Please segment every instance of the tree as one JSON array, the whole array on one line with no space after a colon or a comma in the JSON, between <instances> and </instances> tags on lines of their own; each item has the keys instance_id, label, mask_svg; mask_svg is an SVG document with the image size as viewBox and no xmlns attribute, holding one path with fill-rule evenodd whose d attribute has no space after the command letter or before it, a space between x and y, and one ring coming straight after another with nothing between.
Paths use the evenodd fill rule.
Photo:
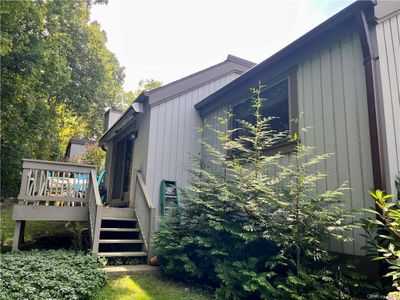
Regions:
<instances>
[{"instance_id":1,"label":"tree","mask_svg":"<svg viewBox=\"0 0 400 300\"><path fill-rule=\"evenodd\" d=\"M162 82L154 79L141 79L139 82L138 86L135 90L134 92L130 91L126 93L125 94L124 104L119 108L124 109L125 109L136 100L137 97L144 91L150 91L159 87L162 86Z\"/></svg>"},{"instance_id":2,"label":"tree","mask_svg":"<svg viewBox=\"0 0 400 300\"><path fill-rule=\"evenodd\" d=\"M126 96L122 88L124 73L115 56L106 49L106 36L97 23L89 23L89 12L93 2L82 0L60 1L29 1L1 1L1 43L0 47L1 63L1 177L2 195L15 195L18 190L22 157L55 160L60 159L67 142L73 135L83 138L98 138L102 132L102 119L105 106L119 106L124 100Z\"/></svg>"},{"instance_id":3,"label":"tree","mask_svg":"<svg viewBox=\"0 0 400 300\"><path fill-rule=\"evenodd\" d=\"M311 148L302 144L296 133L291 139L295 146L287 165L280 163L283 156L279 153L271 155L265 152L278 141L288 136L286 132L278 132L271 129L270 123L274 118L261 116L262 103L269 100L260 98L260 89L255 89L253 103L255 124L239 119L242 128L220 131L206 126L206 130L214 131L221 142L223 151L215 148L205 141L203 145L205 155L198 159L197 168L193 170L192 186L183 191L182 207L171 217L164 220L155 240L163 271L182 280L195 280L208 283L216 288L217 299L335 299L346 298L351 290L346 290L342 281L337 278L338 269L331 263L333 256L325 247L330 235L346 240L346 234L355 226L344 221L352 214L343 210L343 185L334 190L317 193L317 183L327 175L313 170L327 158L327 154L314 156ZM232 116L228 114L227 118L219 120L225 125ZM234 134L241 129L247 134Z\"/></svg>"},{"instance_id":4,"label":"tree","mask_svg":"<svg viewBox=\"0 0 400 300\"><path fill-rule=\"evenodd\" d=\"M143 79L139 81L138 87L133 93L133 94L135 98L139 96L143 91L150 91L159 87L162 86L162 82L154 79Z\"/></svg>"}]
</instances>

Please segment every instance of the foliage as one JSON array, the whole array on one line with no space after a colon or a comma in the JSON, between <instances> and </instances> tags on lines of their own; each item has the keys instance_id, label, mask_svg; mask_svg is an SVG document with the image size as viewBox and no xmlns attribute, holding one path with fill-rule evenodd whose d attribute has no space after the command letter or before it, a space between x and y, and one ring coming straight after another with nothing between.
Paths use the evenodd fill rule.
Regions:
<instances>
[{"instance_id":1,"label":"foliage","mask_svg":"<svg viewBox=\"0 0 400 300\"><path fill-rule=\"evenodd\" d=\"M184 300L188 299L193 300L200 300L211 299L211 296L203 290L162 278L146 275L134 274L136 275L122 277L111 280L93 299L100 300L112 299L116 300L141 299L166 300Z\"/></svg>"},{"instance_id":2,"label":"foliage","mask_svg":"<svg viewBox=\"0 0 400 300\"><path fill-rule=\"evenodd\" d=\"M20 251L1 255L0 266L0 274L2 279L0 282L0 299L8 300L31 299L61 299L65 300L70 299L90 299L98 289L105 285L105 275L97 269L96 257L79 253L63 251L36 251L24 252Z\"/></svg>"},{"instance_id":3,"label":"foliage","mask_svg":"<svg viewBox=\"0 0 400 300\"><path fill-rule=\"evenodd\" d=\"M140 80L137 88L134 92L134 96L135 98L139 96L143 91L150 91L157 88L162 86L162 82L154 79L143 79L141 80Z\"/></svg>"},{"instance_id":4,"label":"foliage","mask_svg":"<svg viewBox=\"0 0 400 300\"><path fill-rule=\"evenodd\" d=\"M143 92L146 91L150 91L159 87L162 86L162 82L154 79L141 79L139 82L138 86L132 93L131 91L126 93L126 100L124 106L120 107L123 109L126 109L128 105L129 105L134 102L139 95Z\"/></svg>"},{"instance_id":5,"label":"foliage","mask_svg":"<svg viewBox=\"0 0 400 300\"><path fill-rule=\"evenodd\" d=\"M22 1L1 1L1 41L0 45L1 65L1 107L0 111L1 123L1 183L3 196L12 196L18 193L22 157L52 160L60 159L69 139L74 136L84 138L98 138L102 132L102 118L104 110L107 106L121 106L126 100L126 94L122 88L124 73L115 56L106 49L106 36L97 23L89 23L89 12L92 4L106 1L73 0L69 1Z\"/></svg>"},{"instance_id":6,"label":"foliage","mask_svg":"<svg viewBox=\"0 0 400 300\"><path fill-rule=\"evenodd\" d=\"M385 195L380 189L369 193L375 199L376 209L368 209L367 211L374 214L377 218L362 219L362 226L366 233L364 236L367 238L368 244L366 248L371 256L375 257L374 260L380 260L385 261L388 265L388 273L384 276L392 278L392 285L400 291L400 210L399 199L395 202L390 201L394 195Z\"/></svg>"},{"instance_id":7,"label":"foliage","mask_svg":"<svg viewBox=\"0 0 400 300\"><path fill-rule=\"evenodd\" d=\"M83 164L87 164L96 166L97 168L97 175L98 175L105 170L105 163L106 153L98 146L98 142L93 144L85 144L85 151L78 156L73 159L73 160Z\"/></svg>"},{"instance_id":8,"label":"foliage","mask_svg":"<svg viewBox=\"0 0 400 300\"><path fill-rule=\"evenodd\" d=\"M69 221L65 223L65 227L67 231L71 233L72 239L72 249L76 251L81 251L90 249L90 238L88 228L88 223L86 222Z\"/></svg>"},{"instance_id":9,"label":"foliage","mask_svg":"<svg viewBox=\"0 0 400 300\"><path fill-rule=\"evenodd\" d=\"M163 270L169 276L205 282L216 287L217 299L333 299L346 298L349 291L344 284L342 274L330 262L334 257L325 249L330 235L342 240L347 240L346 233L355 227L344 220L353 215L343 210L342 193L346 186L340 186L331 191L317 192L317 183L325 178L325 174L318 171L318 165L323 164L329 155L314 155L313 149L302 144L296 133L291 139L294 149L286 165L281 162L284 155L268 153L268 149L278 141L287 138L287 133L277 132L270 127L271 117L266 118L261 115L260 109L266 99L260 98L260 89L255 89L252 110L257 121L253 124L239 119L242 128L250 134L238 135L233 133L243 129L217 130L206 125L206 129L215 133L223 148L222 152L205 141L203 145L205 155L196 162L191 187L183 192L183 203L179 211L163 221L160 230L155 239ZM229 113L227 119L220 119L221 125L226 125L230 117Z\"/></svg>"}]
</instances>

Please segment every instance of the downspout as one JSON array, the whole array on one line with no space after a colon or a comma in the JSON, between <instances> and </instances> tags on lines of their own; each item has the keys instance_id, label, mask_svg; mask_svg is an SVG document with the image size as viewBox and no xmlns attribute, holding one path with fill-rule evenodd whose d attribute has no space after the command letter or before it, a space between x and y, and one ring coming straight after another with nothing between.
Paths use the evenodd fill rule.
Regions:
<instances>
[{"instance_id":1,"label":"downspout","mask_svg":"<svg viewBox=\"0 0 400 300\"><path fill-rule=\"evenodd\" d=\"M356 13L357 28L361 44L364 61L365 76L367 99L368 112L369 122L370 142L372 161L374 189L386 190L385 189L384 167L382 153L383 153L382 148L379 119L379 110L377 89L376 60L377 58L374 54L372 46L368 24L364 11L362 10Z\"/></svg>"}]
</instances>

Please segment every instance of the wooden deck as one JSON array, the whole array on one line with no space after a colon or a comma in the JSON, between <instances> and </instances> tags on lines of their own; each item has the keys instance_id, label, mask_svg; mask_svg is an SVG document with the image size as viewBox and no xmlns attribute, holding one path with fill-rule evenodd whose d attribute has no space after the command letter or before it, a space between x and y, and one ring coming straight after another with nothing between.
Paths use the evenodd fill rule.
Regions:
<instances>
[{"instance_id":1,"label":"wooden deck","mask_svg":"<svg viewBox=\"0 0 400 300\"><path fill-rule=\"evenodd\" d=\"M104 206L101 201L96 178L96 170L95 166L67 163L24 159L21 185L17 203L13 209L13 218L16 222L14 233L13 249L17 250L23 241L24 231L26 221L36 220L47 221L87 221L90 229L91 243L91 251L100 255L117 257L126 256L145 256L149 259L152 255L151 241L155 226L155 209L150 200L142 177L140 172L135 171L132 187L132 199L130 208L115 208Z\"/></svg>"}]
</instances>

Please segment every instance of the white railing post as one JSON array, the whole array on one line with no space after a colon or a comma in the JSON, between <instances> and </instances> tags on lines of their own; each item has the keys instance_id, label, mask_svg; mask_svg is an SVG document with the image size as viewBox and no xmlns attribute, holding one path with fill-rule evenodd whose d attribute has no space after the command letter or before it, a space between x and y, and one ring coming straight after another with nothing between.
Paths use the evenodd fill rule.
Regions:
<instances>
[{"instance_id":1,"label":"white railing post","mask_svg":"<svg viewBox=\"0 0 400 300\"><path fill-rule=\"evenodd\" d=\"M149 207L150 213L149 227L148 240L148 261L148 263L153 255L153 236L155 227L156 217L156 209L155 207L151 207L150 209Z\"/></svg>"},{"instance_id":2,"label":"white railing post","mask_svg":"<svg viewBox=\"0 0 400 300\"><path fill-rule=\"evenodd\" d=\"M90 178L91 196L90 201L90 205L93 205L93 207L96 207L95 214L93 209L94 218L91 218L91 222L90 226L93 227L92 244L92 253L99 253L99 246L100 232L101 224L103 213L103 207L97 185L96 178L96 171L91 169Z\"/></svg>"},{"instance_id":3,"label":"white railing post","mask_svg":"<svg viewBox=\"0 0 400 300\"><path fill-rule=\"evenodd\" d=\"M130 189L131 193L129 201L129 207L131 208L135 208L136 204L136 198L137 178L138 170L134 169L132 174L133 178L133 180L131 180L131 184Z\"/></svg>"},{"instance_id":4,"label":"white railing post","mask_svg":"<svg viewBox=\"0 0 400 300\"><path fill-rule=\"evenodd\" d=\"M148 261L153 255L152 238L154 231L156 219L156 210L151 201L141 174L139 170L136 173L136 179L134 197L135 210L138 221L142 234L145 246L148 253Z\"/></svg>"},{"instance_id":5,"label":"white railing post","mask_svg":"<svg viewBox=\"0 0 400 300\"><path fill-rule=\"evenodd\" d=\"M19 195L24 196L27 194L28 183L29 177L29 170L25 168L23 163L23 173L22 173L20 189ZM20 197L18 197L19 199L19 204L23 204L23 200L20 199Z\"/></svg>"}]
</instances>

